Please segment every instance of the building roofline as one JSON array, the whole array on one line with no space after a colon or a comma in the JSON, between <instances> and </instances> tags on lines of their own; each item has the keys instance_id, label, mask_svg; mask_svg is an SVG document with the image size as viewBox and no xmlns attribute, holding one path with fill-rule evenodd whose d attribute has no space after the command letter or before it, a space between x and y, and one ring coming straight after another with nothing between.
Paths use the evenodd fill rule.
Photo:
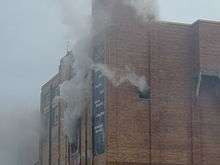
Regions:
<instances>
[{"instance_id":1,"label":"building roofline","mask_svg":"<svg viewBox=\"0 0 220 165\"><path fill-rule=\"evenodd\" d=\"M170 21L165 21L161 20L163 21L156 21L156 23L163 24L175 25L184 26L189 26L192 24L179 22L172 21L174 22Z\"/></svg>"},{"instance_id":2,"label":"building roofline","mask_svg":"<svg viewBox=\"0 0 220 165\"><path fill-rule=\"evenodd\" d=\"M59 75L59 73L58 73L53 76L46 82L41 85L41 89L42 89L54 81Z\"/></svg>"},{"instance_id":3,"label":"building roofline","mask_svg":"<svg viewBox=\"0 0 220 165\"><path fill-rule=\"evenodd\" d=\"M178 22L172 21L174 22L170 21L162 21L164 20L160 21L156 21L155 23L164 24L175 25L184 26L188 26L193 25L197 23L207 23L220 25L220 21L208 20L202 19L198 19L198 20L192 23L186 23Z\"/></svg>"},{"instance_id":4,"label":"building roofline","mask_svg":"<svg viewBox=\"0 0 220 165\"><path fill-rule=\"evenodd\" d=\"M200 19L198 20L192 24L199 23L204 23L215 24L220 25L220 21L208 20L202 19Z\"/></svg>"}]
</instances>

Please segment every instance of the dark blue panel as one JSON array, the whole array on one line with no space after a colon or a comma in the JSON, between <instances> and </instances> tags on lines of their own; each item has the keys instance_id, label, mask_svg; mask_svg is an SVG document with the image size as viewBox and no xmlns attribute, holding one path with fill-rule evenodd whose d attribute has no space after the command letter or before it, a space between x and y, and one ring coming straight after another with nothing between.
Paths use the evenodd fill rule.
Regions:
<instances>
[{"instance_id":1,"label":"dark blue panel","mask_svg":"<svg viewBox=\"0 0 220 165\"><path fill-rule=\"evenodd\" d=\"M105 152L105 79L101 72L99 71L94 71L93 74L93 85L92 89L93 95L92 101L93 119L93 148L94 154L101 154ZM104 53L103 52L103 45L98 45L97 48L94 49L94 61L97 62L103 62L104 58L103 57Z\"/></svg>"}]
</instances>

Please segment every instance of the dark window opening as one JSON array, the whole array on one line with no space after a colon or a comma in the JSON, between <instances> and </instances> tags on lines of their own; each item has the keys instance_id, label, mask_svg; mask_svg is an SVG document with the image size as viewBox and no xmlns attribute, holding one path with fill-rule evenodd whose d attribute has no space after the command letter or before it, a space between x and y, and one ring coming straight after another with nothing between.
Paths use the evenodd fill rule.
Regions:
<instances>
[{"instance_id":1,"label":"dark window opening","mask_svg":"<svg viewBox=\"0 0 220 165\"><path fill-rule=\"evenodd\" d=\"M216 76L206 75L202 75L202 81L205 81L206 82L211 86L215 87L217 83L218 84L220 82L219 78Z\"/></svg>"},{"instance_id":2,"label":"dark window opening","mask_svg":"<svg viewBox=\"0 0 220 165\"><path fill-rule=\"evenodd\" d=\"M147 89L142 91L138 90L138 92L139 98L142 99L149 100L151 96L150 95L150 90Z\"/></svg>"},{"instance_id":3,"label":"dark window opening","mask_svg":"<svg viewBox=\"0 0 220 165\"><path fill-rule=\"evenodd\" d=\"M78 148L76 143L72 143L71 145L70 143L70 153L76 153L77 152L77 148Z\"/></svg>"},{"instance_id":4,"label":"dark window opening","mask_svg":"<svg viewBox=\"0 0 220 165\"><path fill-rule=\"evenodd\" d=\"M70 136L72 136L69 142L68 147L69 158L71 159L79 153L80 147L80 133L81 125L80 127L81 120L79 120L78 119L77 124L73 129L72 135Z\"/></svg>"},{"instance_id":5,"label":"dark window opening","mask_svg":"<svg viewBox=\"0 0 220 165\"><path fill-rule=\"evenodd\" d=\"M202 75L202 83L203 87L208 88L206 89L213 90L215 93L216 97L220 97L219 88L220 90L220 81L219 77L210 75Z\"/></svg>"}]
</instances>

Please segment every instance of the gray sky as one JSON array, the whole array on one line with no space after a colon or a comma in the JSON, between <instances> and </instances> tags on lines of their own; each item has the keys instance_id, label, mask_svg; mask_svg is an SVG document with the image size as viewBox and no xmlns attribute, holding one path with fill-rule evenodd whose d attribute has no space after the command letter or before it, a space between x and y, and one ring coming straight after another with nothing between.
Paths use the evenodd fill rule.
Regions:
<instances>
[{"instance_id":1,"label":"gray sky","mask_svg":"<svg viewBox=\"0 0 220 165\"><path fill-rule=\"evenodd\" d=\"M162 20L174 21L187 23L191 23L198 19L206 19L211 20L220 21L220 1L218 0L159 0L159 7L160 15Z\"/></svg>"},{"instance_id":2,"label":"gray sky","mask_svg":"<svg viewBox=\"0 0 220 165\"><path fill-rule=\"evenodd\" d=\"M1 110L8 110L13 109L18 106L28 106L37 105L39 102L39 98L40 86L54 74L56 73L60 57L63 56L64 52L66 36L65 27L62 23L57 0L6 0L0 0L0 69L1 80L0 85L0 100ZM186 0L182 1L178 0L159 0L159 4L160 16L162 20L186 22L190 23L199 18L207 19L220 20L220 4L219 0Z\"/></svg>"},{"instance_id":3,"label":"gray sky","mask_svg":"<svg viewBox=\"0 0 220 165\"><path fill-rule=\"evenodd\" d=\"M37 105L39 102L39 96L40 86L56 72L60 57L63 56L65 41L65 29L60 20L59 9L56 5L56 3L52 3L53 0L4 0L0 0L0 62L1 60L0 69L1 80L0 85L0 100L1 110L8 110L13 109L18 106L25 106L29 107L33 105Z\"/></svg>"}]
</instances>

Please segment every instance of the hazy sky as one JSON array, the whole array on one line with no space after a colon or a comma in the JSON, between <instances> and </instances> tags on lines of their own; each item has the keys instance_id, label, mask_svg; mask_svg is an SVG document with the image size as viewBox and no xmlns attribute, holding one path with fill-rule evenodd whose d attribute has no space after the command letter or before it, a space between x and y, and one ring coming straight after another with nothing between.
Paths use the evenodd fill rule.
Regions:
<instances>
[{"instance_id":1,"label":"hazy sky","mask_svg":"<svg viewBox=\"0 0 220 165\"><path fill-rule=\"evenodd\" d=\"M64 51L66 38L65 27L62 23L60 15L60 11L57 0L0 0L0 69L0 75L1 79L0 86L0 100L1 110L7 110L14 109L18 106L32 106L33 104L37 105L39 102L39 98L40 86L54 74L57 72L60 57L64 55ZM186 0L182 1L178 0L159 0L159 8L161 20L178 21L191 23L197 19L207 19L220 20L220 0Z\"/></svg>"},{"instance_id":2,"label":"hazy sky","mask_svg":"<svg viewBox=\"0 0 220 165\"><path fill-rule=\"evenodd\" d=\"M0 0L0 62L1 60L0 69L0 74L1 78L0 87L0 101L1 109L11 109L20 106L28 106L38 103L40 87L42 83L49 79L49 77L55 73L61 56L63 56L65 40L65 31L64 27L61 23L57 6L50 0Z\"/></svg>"},{"instance_id":3,"label":"hazy sky","mask_svg":"<svg viewBox=\"0 0 220 165\"><path fill-rule=\"evenodd\" d=\"M161 19L171 21L175 21L182 22L191 23L198 19L204 19L220 21L220 1L218 0L159 0L159 8Z\"/></svg>"}]
</instances>

